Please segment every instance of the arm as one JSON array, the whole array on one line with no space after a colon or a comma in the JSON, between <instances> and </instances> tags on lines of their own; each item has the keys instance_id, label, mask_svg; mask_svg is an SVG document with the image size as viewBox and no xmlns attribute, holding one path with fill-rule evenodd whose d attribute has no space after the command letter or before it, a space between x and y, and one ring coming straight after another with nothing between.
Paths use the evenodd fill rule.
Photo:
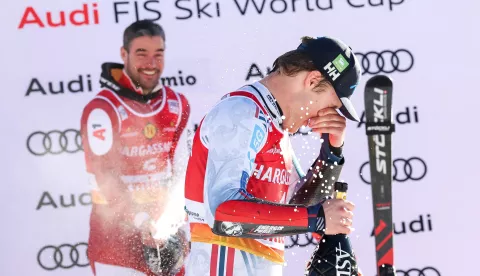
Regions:
<instances>
[{"instance_id":1,"label":"arm","mask_svg":"<svg viewBox=\"0 0 480 276\"><path fill-rule=\"evenodd\" d=\"M172 187L169 190L169 195L162 214L168 213L168 216L160 216L156 224L160 227L166 224L170 224L181 225L179 229L185 233L183 234L189 234L187 222L187 215L184 209L185 205L185 200L184 193L186 169L191 152L193 133L193 127L191 123L191 114L189 102L184 95L179 94L181 110L181 112L176 131L172 143L172 147L170 153L170 158L172 159L173 175ZM153 237L161 238L162 233L158 233ZM166 232L162 235L165 236Z\"/></svg>"},{"instance_id":2,"label":"arm","mask_svg":"<svg viewBox=\"0 0 480 276\"><path fill-rule=\"evenodd\" d=\"M293 158L296 170L301 180L294 186L293 191L289 191L292 197L289 203L292 204L304 204L308 206L314 205L327 197L332 195L334 183L339 180L340 173L345 161L345 160L342 154L342 147L334 147L329 144L329 134L323 134L322 137L323 141L321 147L319 155L313 163L306 174L301 169L295 156Z\"/></svg>"},{"instance_id":3,"label":"arm","mask_svg":"<svg viewBox=\"0 0 480 276\"><path fill-rule=\"evenodd\" d=\"M180 94L181 103L182 109L181 118L177 129L170 154L173 161L173 170L175 179L178 183L177 184L184 187L184 183L186 171L186 169L191 152L192 142L194 134L193 126L191 122L191 118L190 113L191 113L190 106L188 101L184 95Z\"/></svg>"},{"instance_id":4,"label":"arm","mask_svg":"<svg viewBox=\"0 0 480 276\"><path fill-rule=\"evenodd\" d=\"M176 225L181 224L180 229L185 232L186 223L183 222L186 220L186 214L184 210L184 197L185 177L188 160L191 150L191 141L193 134L193 128L191 125L190 106L188 101L183 94L178 93L180 112L177 122L175 132L171 141L172 145L169 153L169 157L172 162L172 170L173 174L171 184L168 190L168 197L164 200L155 202L154 204L136 205L136 211L142 216L144 220L150 220L155 221L155 229L162 229L162 231L153 230L154 238L163 239L174 233L178 227ZM162 206L161 210L155 208L158 204ZM173 225L170 229L166 229L165 225ZM147 217L146 213L151 214L151 219L149 214ZM170 214L166 216L162 214Z\"/></svg>"},{"instance_id":5,"label":"arm","mask_svg":"<svg viewBox=\"0 0 480 276\"><path fill-rule=\"evenodd\" d=\"M146 256L147 264L161 263L160 269L175 274L181 269L190 251L190 240L186 215L184 208L185 204L184 196L185 178L186 169L191 149L191 141L193 134L193 128L190 123L190 107L186 97L181 94L179 96L180 100L181 112L176 131L173 139L170 154L173 170L173 182L168 192L168 196L167 201L161 204L165 204L165 208L159 218L155 222L154 229L150 229L150 233L144 233L143 237L144 249L144 256ZM159 267L149 266L152 271L157 271ZM157 246L163 247L159 254Z\"/></svg>"},{"instance_id":6,"label":"arm","mask_svg":"<svg viewBox=\"0 0 480 276\"><path fill-rule=\"evenodd\" d=\"M120 175L118 166L116 166L116 161L119 157L117 153L114 149L115 140L119 129L120 122L115 110L108 102L102 99L94 99L84 108L81 119L81 129L80 129L85 157L86 167L92 191L92 200L96 203L106 204L109 203L120 202L126 194L120 189L124 186L118 184L120 181Z\"/></svg>"},{"instance_id":7,"label":"arm","mask_svg":"<svg viewBox=\"0 0 480 276\"><path fill-rule=\"evenodd\" d=\"M266 142L268 133L266 122L260 118L267 118L258 106L251 99L240 97L232 97L224 100L213 109L206 117L199 130L202 140L208 149L205 183L204 198L207 210L207 221L215 234L220 235L232 235L240 237L253 237L258 238L317 231L317 216L321 211L321 205L310 207L271 203L254 197L246 191L246 185L253 172L255 158ZM234 231L239 225L243 231Z\"/></svg>"}]
</instances>

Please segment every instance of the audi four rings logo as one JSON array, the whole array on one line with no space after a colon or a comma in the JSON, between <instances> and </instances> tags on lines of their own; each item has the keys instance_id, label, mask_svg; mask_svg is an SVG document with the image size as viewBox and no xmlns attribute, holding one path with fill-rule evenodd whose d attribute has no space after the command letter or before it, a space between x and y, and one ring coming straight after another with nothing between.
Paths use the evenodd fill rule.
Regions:
<instances>
[{"instance_id":1,"label":"audi four rings logo","mask_svg":"<svg viewBox=\"0 0 480 276\"><path fill-rule=\"evenodd\" d=\"M396 276L441 276L440 272L435 268L433 267L426 267L422 269L413 268L408 270L396 270Z\"/></svg>"},{"instance_id":2,"label":"audi four rings logo","mask_svg":"<svg viewBox=\"0 0 480 276\"><path fill-rule=\"evenodd\" d=\"M396 71L399 72L407 72L413 67L414 63L414 58L411 52L405 49L399 49L394 51L390 50L386 50L379 52L370 51L366 53L355 53L361 64L362 68L362 75L365 74L392 73Z\"/></svg>"},{"instance_id":3,"label":"audi four rings logo","mask_svg":"<svg viewBox=\"0 0 480 276\"><path fill-rule=\"evenodd\" d=\"M87 255L87 251L88 243L81 242L73 245L67 244L63 244L59 246L48 245L41 248L37 256L37 260L39 265L44 269L50 271L60 268L69 269L75 266L80 267L85 267L89 265L89 261Z\"/></svg>"},{"instance_id":4,"label":"audi four rings logo","mask_svg":"<svg viewBox=\"0 0 480 276\"><path fill-rule=\"evenodd\" d=\"M34 132L28 136L27 141L27 148L30 153L36 156L43 156L47 154L53 154L55 155L63 153L75 153L83 150L82 145L80 131L73 129L67 129L63 131L58 130L54 130L47 132L38 131Z\"/></svg>"},{"instance_id":5,"label":"audi four rings logo","mask_svg":"<svg viewBox=\"0 0 480 276\"><path fill-rule=\"evenodd\" d=\"M299 234L285 238L285 249L289 249L295 247L295 246L300 247L306 247L310 245L314 245L314 246L318 245L318 241L313 237L311 233L307 233L309 234L303 234L299 235Z\"/></svg>"},{"instance_id":6,"label":"audi four rings logo","mask_svg":"<svg viewBox=\"0 0 480 276\"><path fill-rule=\"evenodd\" d=\"M427 166L424 160L418 157L412 157L408 159L398 158L393 161L393 180L400 182L404 182L408 180L417 181L421 180L426 176L427 172ZM366 180L371 177L370 176L369 166L366 166L370 163L368 162L363 163L359 170L360 177L365 184L371 184L370 180Z\"/></svg>"}]
</instances>

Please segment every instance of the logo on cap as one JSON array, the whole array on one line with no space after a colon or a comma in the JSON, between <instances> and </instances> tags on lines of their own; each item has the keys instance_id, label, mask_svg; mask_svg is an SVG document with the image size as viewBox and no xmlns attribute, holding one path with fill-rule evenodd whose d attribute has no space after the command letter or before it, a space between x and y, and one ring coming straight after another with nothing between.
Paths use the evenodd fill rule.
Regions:
<instances>
[{"instance_id":1,"label":"logo on cap","mask_svg":"<svg viewBox=\"0 0 480 276\"><path fill-rule=\"evenodd\" d=\"M323 69L327 71L328 75L332 78L332 81L335 81L340 75L340 73L344 71L349 65L348 61L344 58L342 54L340 54L331 62L330 62L326 65L325 65Z\"/></svg>"}]
</instances>

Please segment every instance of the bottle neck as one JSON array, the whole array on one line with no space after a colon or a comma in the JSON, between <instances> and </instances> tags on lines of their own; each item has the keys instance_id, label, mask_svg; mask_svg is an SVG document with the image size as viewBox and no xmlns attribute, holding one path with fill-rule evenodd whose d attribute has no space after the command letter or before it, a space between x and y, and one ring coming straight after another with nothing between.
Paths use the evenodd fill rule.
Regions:
<instances>
[{"instance_id":1,"label":"bottle neck","mask_svg":"<svg viewBox=\"0 0 480 276\"><path fill-rule=\"evenodd\" d=\"M347 196L347 192L341 192L337 191L335 194L335 198L337 199L341 199L346 200Z\"/></svg>"}]
</instances>

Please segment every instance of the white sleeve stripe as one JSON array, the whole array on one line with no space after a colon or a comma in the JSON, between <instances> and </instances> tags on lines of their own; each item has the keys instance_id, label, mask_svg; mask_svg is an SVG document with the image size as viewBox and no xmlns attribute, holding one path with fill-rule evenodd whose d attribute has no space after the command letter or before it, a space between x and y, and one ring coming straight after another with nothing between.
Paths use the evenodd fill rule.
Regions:
<instances>
[{"instance_id":1,"label":"white sleeve stripe","mask_svg":"<svg viewBox=\"0 0 480 276\"><path fill-rule=\"evenodd\" d=\"M181 98L179 94L177 92L173 91L175 95L176 96L179 103L179 112L177 121L176 128L178 128L183 117L182 115L182 111L183 111Z\"/></svg>"},{"instance_id":2,"label":"white sleeve stripe","mask_svg":"<svg viewBox=\"0 0 480 276\"><path fill-rule=\"evenodd\" d=\"M117 131L119 132L121 131L121 127L122 123L121 120L120 115L115 105L107 98L103 96L97 96L94 98L100 99L105 101L109 104L111 105L117 116L118 121L119 125L119 127Z\"/></svg>"}]
</instances>

